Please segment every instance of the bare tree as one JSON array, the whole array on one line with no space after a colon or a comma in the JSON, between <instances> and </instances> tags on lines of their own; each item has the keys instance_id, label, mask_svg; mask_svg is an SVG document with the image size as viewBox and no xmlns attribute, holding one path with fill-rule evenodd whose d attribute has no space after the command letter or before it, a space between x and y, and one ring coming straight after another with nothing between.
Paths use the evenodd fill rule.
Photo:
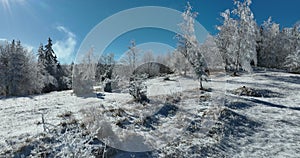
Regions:
<instances>
[{"instance_id":1,"label":"bare tree","mask_svg":"<svg viewBox=\"0 0 300 158\"><path fill-rule=\"evenodd\" d=\"M127 73L132 74L134 70L135 70L138 65L139 64L141 55L140 56L140 51L137 49L136 44L134 40L133 41L132 39L131 44L128 48L129 49L125 54L120 60L120 63L127 67L128 69Z\"/></svg>"},{"instance_id":2,"label":"bare tree","mask_svg":"<svg viewBox=\"0 0 300 158\"><path fill-rule=\"evenodd\" d=\"M147 51L143 53L142 60L143 63L146 63L155 61L153 52L151 51Z\"/></svg>"}]
</instances>

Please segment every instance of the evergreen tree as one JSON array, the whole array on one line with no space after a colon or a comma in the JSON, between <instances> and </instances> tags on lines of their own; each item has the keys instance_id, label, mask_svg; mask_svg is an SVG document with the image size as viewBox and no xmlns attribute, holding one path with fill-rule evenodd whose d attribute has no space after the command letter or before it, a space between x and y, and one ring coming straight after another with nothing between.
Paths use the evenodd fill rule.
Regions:
<instances>
[{"instance_id":1,"label":"evergreen tree","mask_svg":"<svg viewBox=\"0 0 300 158\"><path fill-rule=\"evenodd\" d=\"M110 53L112 54L106 55L102 55L97 64L96 71L96 77L95 75L96 82L100 83L104 88L104 91L107 92L112 92L112 87L113 75L113 71L115 64L114 58L114 54Z\"/></svg>"},{"instance_id":2,"label":"evergreen tree","mask_svg":"<svg viewBox=\"0 0 300 158\"><path fill-rule=\"evenodd\" d=\"M44 50L45 60L45 68L49 74L55 77L57 76L57 65L58 63L57 58L55 54L53 49L52 48L52 41L50 37L48 40L48 44L46 45L45 46L46 49Z\"/></svg>"},{"instance_id":3,"label":"evergreen tree","mask_svg":"<svg viewBox=\"0 0 300 158\"><path fill-rule=\"evenodd\" d=\"M1 93L5 95L12 95L16 96L32 94L36 93L40 93L42 86L39 73L37 69L37 64L33 57L32 53L23 48L20 41L15 42L14 39L11 44L7 44L4 49L2 47L0 54L0 66L4 68L0 70L1 79L2 83Z\"/></svg>"},{"instance_id":4,"label":"evergreen tree","mask_svg":"<svg viewBox=\"0 0 300 158\"><path fill-rule=\"evenodd\" d=\"M55 54L52 48L52 41L49 37L48 42L48 44L44 47L47 49L44 49L42 43L40 46L38 52L38 63L39 69L43 75L44 77L44 85L43 92L52 92L50 91L58 90L58 82L56 78L55 79L56 74L57 62Z\"/></svg>"},{"instance_id":5,"label":"evergreen tree","mask_svg":"<svg viewBox=\"0 0 300 158\"><path fill-rule=\"evenodd\" d=\"M8 74L9 70L8 72L9 55L9 51L8 47L9 47L8 43L4 44L6 45L0 46L0 95L7 95L8 89L8 83L9 81Z\"/></svg>"},{"instance_id":6,"label":"evergreen tree","mask_svg":"<svg viewBox=\"0 0 300 158\"><path fill-rule=\"evenodd\" d=\"M45 86L43 90L43 92L48 92L58 90L66 90L71 88L71 80L69 76L68 78L68 73L66 65L65 67L61 66L57 59L57 55L56 57L54 50L52 48L52 41L50 37L48 40L48 44L46 45L44 50L43 45L40 45L38 52L38 57L39 69L44 76L44 80Z\"/></svg>"}]
</instances>

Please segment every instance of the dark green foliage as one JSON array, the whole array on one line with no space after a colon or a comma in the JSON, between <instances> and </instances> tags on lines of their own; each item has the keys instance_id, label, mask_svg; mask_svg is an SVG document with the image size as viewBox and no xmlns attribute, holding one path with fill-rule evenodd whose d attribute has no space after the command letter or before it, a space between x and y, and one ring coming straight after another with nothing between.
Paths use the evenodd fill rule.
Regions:
<instances>
[{"instance_id":1,"label":"dark green foliage","mask_svg":"<svg viewBox=\"0 0 300 158\"><path fill-rule=\"evenodd\" d=\"M113 70L115 66L114 55L112 54L110 54L106 56L104 55L103 54L97 64L96 68L96 72L95 77L96 82L101 83L104 87L104 91L107 92L112 92L112 84L113 74Z\"/></svg>"},{"instance_id":2,"label":"dark green foliage","mask_svg":"<svg viewBox=\"0 0 300 158\"><path fill-rule=\"evenodd\" d=\"M38 63L39 69L43 75L44 77L44 85L42 93L43 92L47 92L65 90L71 89L71 77L69 74L71 73L71 69L66 65L61 66L58 61L54 51L52 48L52 42L51 38L48 39L48 43L49 44L45 45L45 50L44 48L42 44L41 44L39 49L38 52Z\"/></svg>"}]
</instances>

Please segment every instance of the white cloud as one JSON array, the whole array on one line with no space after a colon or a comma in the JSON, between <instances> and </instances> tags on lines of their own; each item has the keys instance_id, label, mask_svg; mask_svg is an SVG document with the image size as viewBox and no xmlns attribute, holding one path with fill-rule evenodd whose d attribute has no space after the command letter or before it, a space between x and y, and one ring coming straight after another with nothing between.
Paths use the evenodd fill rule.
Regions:
<instances>
[{"instance_id":1,"label":"white cloud","mask_svg":"<svg viewBox=\"0 0 300 158\"><path fill-rule=\"evenodd\" d=\"M63 26L57 26L56 29L66 34L66 38L62 40L57 40L53 45L53 49L55 52L60 62L64 63L68 63L71 62L72 54L74 52L76 44L77 43L75 34L70 31Z\"/></svg>"},{"instance_id":2,"label":"white cloud","mask_svg":"<svg viewBox=\"0 0 300 158\"><path fill-rule=\"evenodd\" d=\"M27 49L27 51L32 52L34 52L35 47L31 45L26 44L22 44L25 49Z\"/></svg>"},{"instance_id":3,"label":"white cloud","mask_svg":"<svg viewBox=\"0 0 300 158\"><path fill-rule=\"evenodd\" d=\"M3 45L7 43L7 39L3 38L0 38L0 45Z\"/></svg>"}]
</instances>

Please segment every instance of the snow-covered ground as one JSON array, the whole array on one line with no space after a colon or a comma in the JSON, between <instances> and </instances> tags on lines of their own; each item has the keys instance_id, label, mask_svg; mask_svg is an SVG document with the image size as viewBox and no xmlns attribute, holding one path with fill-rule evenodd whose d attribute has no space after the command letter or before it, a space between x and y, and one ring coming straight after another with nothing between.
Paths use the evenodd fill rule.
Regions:
<instances>
[{"instance_id":1,"label":"snow-covered ground","mask_svg":"<svg viewBox=\"0 0 300 158\"><path fill-rule=\"evenodd\" d=\"M165 81L163 77L147 80L148 94L150 102L144 105L133 103L130 95L125 93L104 93L103 99L95 97L79 97L72 95L72 91L54 92L48 94L25 97L13 97L0 100L0 153L11 148L6 140L21 139L43 132L42 121L42 114L46 122L56 125L62 120L57 116L69 111L73 112L78 120L84 120L82 109L94 108L98 109L99 115L107 119L116 135L130 129L147 139L152 148L164 148L166 153L162 152L160 155L167 154L168 150L164 145L180 140L182 146L177 147L179 151L191 147L207 143L209 147L196 150L198 155L216 157L220 156L237 157L300 157L300 75L269 71L258 71L252 74L244 74L238 77L234 77L222 75L213 75L209 81L203 85L211 88L202 94L198 90L199 81L189 77L170 76L171 81ZM231 91L243 86L258 89L269 90L279 96L273 97L262 97L240 96L232 94ZM130 142L125 149L133 151L133 147L141 151L150 146L138 148ZM122 109L123 113L116 117L111 115L112 109ZM146 118L149 124L139 124L138 120ZM171 115L165 113L164 109L170 108ZM225 105L217 110L216 105ZM196 125L201 119L201 127ZM208 137L207 134L217 136ZM123 136L118 136L120 140Z\"/></svg>"}]
</instances>

